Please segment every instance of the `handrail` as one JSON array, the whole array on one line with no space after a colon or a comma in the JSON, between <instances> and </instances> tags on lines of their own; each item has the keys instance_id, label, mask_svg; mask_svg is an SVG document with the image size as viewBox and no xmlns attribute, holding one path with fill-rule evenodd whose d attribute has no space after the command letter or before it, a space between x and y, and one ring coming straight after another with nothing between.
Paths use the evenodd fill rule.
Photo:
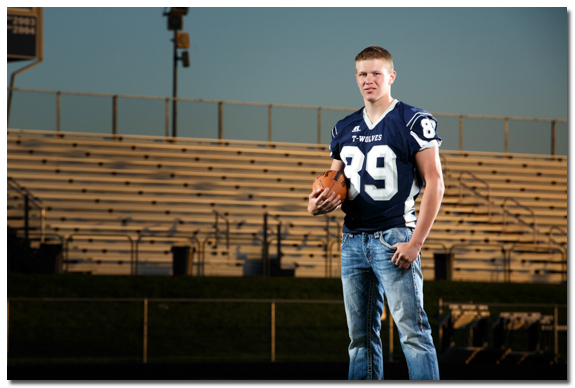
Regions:
<instances>
[{"instance_id":1,"label":"handrail","mask_svg":"<svg viewBox=\"0 0 575 388\"><path fill-rule=\"evenodd\" d=\"M445 176L449 170L449 168L447 166L447 159L445 155L441 153L439 153L440 162L441 162L442 171Z\"/></svg>"},{"instance_id":2,"label":"handrail","mask_svg":"<svg viewBox=\"0 0 575 388\"><path fill-rule=\"evenodd\" d=\"M326 260L327 258L326 267L326 277L329 278L331 277L332 269L332 246L336 243L340 243L341 241L342 227L340 221L339 222L335 216L326 215L327 220L326 233ZM334 221L336 225L337 230L336 235L336 240L330 242L331 230L331 225L330 221Z\"/></svg>"},{"instance_id":3,"label":"handrail","mask_svg":"<svg viewBox=\"0 0 575 388\"><path fill-rule=\"evenodd\" d=\"M60 98L62 94L68 95L91 96L111 98L113 106L112 132L115 137L117 133L117 98L143 99L165 101L165 126L166 139L169 133L169 112L167 108L170 101L178 101L208 103L218 104L218 138L223 140L223 104L267 107L268 117L268 142L272 142L272 108L288 108L317 110L317 143L321 144L322 120L321 110L344 111L350 112L357 111L358 107L352 108L340 107L269 103L193 98L137 95L105 93L79 92L7 87L11 94L13 91L55 94L57 98L56 109L56 131L60 132ZM442 113L438 112L431 112L435 117L459 117L459 151L463 150L463 118L478 119L503 120L505 124L505 153L508 153L508 120L542 122L551 123L552 141L551 155L555 155L556 124L569 122L564 119L556 119L487 115Z\"/></svg>"},{"instance_id":4,"label":"handrail","mask_svg":"<svg viewBox=\"0 0 575 388\"><path fill-rule=\"evenodd\" d=\"M132 238L129 234L123 234L119 233L113 234L105 234L83 233L74 233L67 236L64 240L64 259L66 264L65 267L65 271L68 272L69 248L69 242L74 240L74 236L79 236L87 238L97 239L102 238L108 238L113 237L122 238L126 237L130 244L130 263L132 270L135 268L134 261L135 256L134 251L134 242Z\"/></svg>"},{"instance_id":5,"label":"handrail","mask_svg":"<svg viewBox=\"0 0 575 388\"><path fill-rule=\"evenodd\" d=\"M463 248L472 246L491 247L495 247L500 249L503 255L503 269L504 275L507 270L506 255L506 251L504 243L494 243L496 242L491 243L469 242L470 243L465 243L453 244L449 249L449 255L453 257L453 251L457 248Z\"/></svg>"},{"instance_id":6,"label":"handrail","mask_svg":"<svg viewBox=\"0 0 575 388\"><path fill-rule=\"evenodd\" d=\"M534 245L519 242L514 244L508 249L507 254L507 258L509 270L508 277L507 281L510 281L511 273L510 265L512 252L517 248L523 247L533 251L534 250L540 252L548 252L550 253L554 251L559 253L561 256L561 262L562 266L561 275L561 281L566 283L567 279L567 255L566 251L563 247L555 246L549 246L546 248L542 246Z\"/></svg>"},{"instance_id":7,"label":"handrail","mask_svg":"<svg viewBox=\"0 0 575 388\"><path fill-rule=\"evenodd\" d=\"M206 253L206 245L216 237L209 235L201 242L198 239L198 245L202 248L199 250L198 271L198 276L202 276L205 275L205 265L206 261L205 257ZM243 242L247 240L252 241L257 240L258 243L264 246L262 237L257 236L255 235L248 238L244 236L245 237L239 236L235 236L231 235L229 240L232 242Z\"/></svg>"},{"instance_id":8,"label":"handrail","mask_svg":"<svg viewBox=\"0 0 575 388\"><path fill-rule=\"evenodd\" d=\"M268 219L270 215L278 222L277 227L277 250L278 260L282 261L281 260L282 253L281 251L282 239L281 232L283 224L278 215L272 215L267 212L264 212L263 217L263 250L262 254L263 266L263 276L269 276L271 268L270 266L269 251L269 246L272 239L268 239L268 231L273 231L268 225Z\"/></svg>"},{"instance_id":9,"label":"handrail","mask_svg":"<svg viewBox=\"0 0 575 388\"><path fill-rule=\"evenodd\" d=\"M217 249L219 242L219 225L218 221L220 217L223 219L226 225L226 250L227 248L229 251L230 246L230 224L228 218L224 215L215 210L213 212L215 216L215 235L216 239L215 246Z\"/></svg>"},{"instance_id":10,"label":"handrail","mask_svg":"<svg viewBox=\"0 0 575 388\"><path fill-rule=\"evenodd\" d=\"M423 247L429 247L434 245L436 246L440 246L446 253L448 250L447 245L443 242L434 240L432 237L428 237L425 241L423 245Z\"/></svg>"},{"instance_id":11,"label":"handrail","mask_svg":"<svg viewBox=\"0 0 575 388\"><path fill-rule=\"evenodd\" d=\"M463 183L462 178L464 174L468 174L475 180L485 184L487 191L487 196L488 214L490 218L492 214L491 188L488 182L475 176L472 172L466 171L462 171L459 175L458 180L460 184L459 187L459 198L461 201L463 194L463 185L469 189L477 196L483 197L472 187L470 187Z\"/></svg>"},{"instance_id":12,"label":"handrail","mask_svg":"<svg viewBox=\"0 0 575 388\"><path fill-rule=\"evenodd\" d=\"M562 246L562 244L558 243L553 239L551 237L552 232L554 229L559 230L561 235L567 236L567 232L562 228L556 225L552 225L549 229L547 233L549 245L551 245L551 243L558 244L556 245Z\"/></svg>"},{"instance_id":13,"label":"handrail","mask_svg":"<svg viewBox=\"0 0 575 388\"><path fill-rule=\"evenodd\" d=\"M8 184L21 195L28 195L33 204L40 208L42 207L41 202L42 204L42 200L37 197L24 187L19 184L15 179L11 177L7 177Z\"/></svg>"},{"instance_id":14,"label":"handrail","mask_svg":"<svg viewBox=\"0 0 575 388\"><path fill-rule=\"evenodd\" d=\"M495 247L500 248L503 253L505 253L505 245L502 243L492 243L474 242L471 242L467 243L460 243L451 245L449 249L449 255L453 254L454 249L457 248L472 246L493 247Z\"/></svg>"},{"instance_id":15,"label":"handrail","mask_svg":"<svg viewBox=\"0 0 575 388\"><path fill-rule=\"evenodd\" d=\"M134 262L132 272L133 275L138 275L139 255L139 245L143 238L158 238L160 237L187 240L190 241L198 247L198 254L200 254L200 245L198 240L195 235L190 236L190 233L181 233L181 234L170 232L157 232L143 231L139 233L138 238L134 244Z\"/></svg>"},{"instance_id":16,"label":"handrail","mask_svg":"<svg viewBox=\"0 0 575 388\"><path fill-rule=\"evenodd\" d=\"M52 94L61 93L59 94L75 95L105 97L134 98L138 99L173 100L193 102L217 103L258 106L268 107L271 103L253 102L249 102L230 100L209 99L161 96L138 95L111 93L83 92L77 91L60 91L41 89L14 87L13 88L7 87L8 90L24 92L30 92ZM436 116L486 119L530 121L566 123L569 121L565 119L537 118L529 117L491 115L464 114L433 112L429 112ZM357 108L343 107L322 106L291 104L284 104L274 103L270 105L275 107L292 108L302 108L315 109L319 108L323 109L341 111L354 111L358 110Z\"/></svg>"},{"instance_id":17,"label":"handrail","mask_svg":"<svg viewBox=\"0 0 575 388\"><path fill-rule=\"evenodd\" d=\"M334 246L338 245L341 243L341 239L338 238L337 240L330 241L327 248L327 260L328 260L326 268L326 276L327 278L331 278L333 270L332 265L332 259Z\"/></svg>"},{"instance_id":18,"label":"handrail","mask_svg":"<svg viewBox=\"0 0 575 388\"><path fill-rule=\"evenodd\" d=\"M510 201L515 202L516 205L528 211L532 215L533 223L531 226L516 215L515 214L515 218L524 225L533 229L533 238L534 244L537 244L537 226L536 213L530 208L522 204L514 198L510 197L505 197L502 205L503 211L503 226L507 226L507 214L511 215L507 207L507 202Z\"/></svg>"},{"instance_id":19,"label":"handrail","mask_svg":"<svg viewBox=\"0 0 575 388\"><path fill-rule=\"evenodd\" d=\"M24 187L19 184L15 179L11 177L7 177L7 182L9 187L16 191L24 200L25 241L28 245L30 229L29 228L29 205L33 205L36 209L40 211L40 223L41 221L40 229L41 233L40 240L43 244L45 240L46 216L46 210L43 205L41 199L35 196L28 190Z\"/></svg>"}]
</instances>

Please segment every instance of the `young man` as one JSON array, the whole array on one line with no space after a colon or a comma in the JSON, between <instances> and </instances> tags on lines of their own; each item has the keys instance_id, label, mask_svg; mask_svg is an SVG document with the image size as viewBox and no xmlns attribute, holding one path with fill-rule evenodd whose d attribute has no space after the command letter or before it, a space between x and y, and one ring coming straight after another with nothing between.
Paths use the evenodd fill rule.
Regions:
<instances>
[{"instance_id":1,"label":"young man","mask_svg":"<svg viewBox=\"0 0 575 388\"><path fill-rule=\"evenodd\" d=\"M423 307L423 282L420 251L437 215L444 192L444 186L438 150L442 140L436 135L436 120L430 113L391 98L391 86L396 78L391 55L382 47L370 46L357 55L355 62L357 84L365 104L364 108L339 121L333 130L330 148L332 160L331 170L343 171L349 181L348 198L342 203L340 198L319 189L309 195L308 211L314 215L329 213L341 205L345 214L341 252L341 273L346 314L350 338L349 353L350 358L349 379L383 379L383 360L380 334L382 313L385 297L397 327L409 370L410 380L439 380L439 373L436 353L427 316ZM424 182L426 187L421 203L418 219L415 213L414 203Z\"/></svg>"}]
</instances>

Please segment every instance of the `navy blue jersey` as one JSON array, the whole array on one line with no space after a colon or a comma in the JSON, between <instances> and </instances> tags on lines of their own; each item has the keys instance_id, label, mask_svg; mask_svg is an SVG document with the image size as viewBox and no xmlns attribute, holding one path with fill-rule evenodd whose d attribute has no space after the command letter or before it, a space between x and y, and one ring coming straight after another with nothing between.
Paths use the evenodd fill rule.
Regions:
<instances>
[{"instance_id":1,"label":"navy blue jersey","mask_svg":"<svg viewBox=\"0 0 575 388\"><path fill-rule=\"evenodd\" d=\"M331 157L344 162L344 173L349 181L348 198L341 204L345 215L343 232L351 233L372 232L397 227L415 227L416 220L415 201L420 192L423 182L416 169L415 154L420 150L441 145L441 139L436 132L437 121L430 113L399 101L396 99L376 123L371 123L363 108L339 121L332 131L332 139L330 147Z\"/></svg>"}]
</instances>

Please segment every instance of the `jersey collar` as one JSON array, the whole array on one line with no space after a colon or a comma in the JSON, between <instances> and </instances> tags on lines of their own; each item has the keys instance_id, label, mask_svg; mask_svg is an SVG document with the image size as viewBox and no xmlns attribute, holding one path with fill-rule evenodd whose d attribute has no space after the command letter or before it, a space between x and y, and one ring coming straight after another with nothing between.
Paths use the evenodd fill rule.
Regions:
<instances>
[{"instance_id":1,"label":"jersey collar","mask_svg":"<svg viewBox=\"0 0 575 388\"><path fill-rule=\"evenodd\" d=\"M365 107L364 106L363 113L363 118L369 130L373 129L389 112L393 110L398 102L398 100L394 99L386 111L373 123L369 120Z\"/></svg>"}]
</instances>

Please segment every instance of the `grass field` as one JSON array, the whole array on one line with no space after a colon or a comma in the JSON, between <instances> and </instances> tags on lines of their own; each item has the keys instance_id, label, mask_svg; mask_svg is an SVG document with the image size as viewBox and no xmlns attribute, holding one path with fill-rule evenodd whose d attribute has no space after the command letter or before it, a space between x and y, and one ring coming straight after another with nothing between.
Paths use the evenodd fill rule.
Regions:
<instances>
[{"instance_id":1,"label":"grass field","mask_svg":"<svg viewBox=\"0 0 575 388\"><path fill-rule=\"evenodd\" d=\"M342 292L340 279L266 278L175 277L144 276L140 277L73 275L33 275L9 274L7 287L9 302L9 364L92 363L141 362L143 357L144 307L143 298L165 298L148 302L147 343L148 362L192 362L239 361L246 362L269 361L271 352L271 303L251 300L256 299L275 299L275 360L284 362L317 361L346 361L348 340L343 303L291 303L283 300L309 300L342 301ZM567 304L567 285L448 282L424 282L425 304L437 345L438 298L451 302ZM122 301L37 301L10 299L23 297L34 298L127 298ZM396 334L394 348L394 360L401 360L403 356ZM208 303L175 301L182 298L219 299ZM567 355L566 333L560 339L560 350L564 359ZM560 322L566 322L566 309L560 311ZM520 349L522 340L520 332L515 339ZM241 299L245 301L232 303L220 299Z\"/></svg>"}]
</instances>

